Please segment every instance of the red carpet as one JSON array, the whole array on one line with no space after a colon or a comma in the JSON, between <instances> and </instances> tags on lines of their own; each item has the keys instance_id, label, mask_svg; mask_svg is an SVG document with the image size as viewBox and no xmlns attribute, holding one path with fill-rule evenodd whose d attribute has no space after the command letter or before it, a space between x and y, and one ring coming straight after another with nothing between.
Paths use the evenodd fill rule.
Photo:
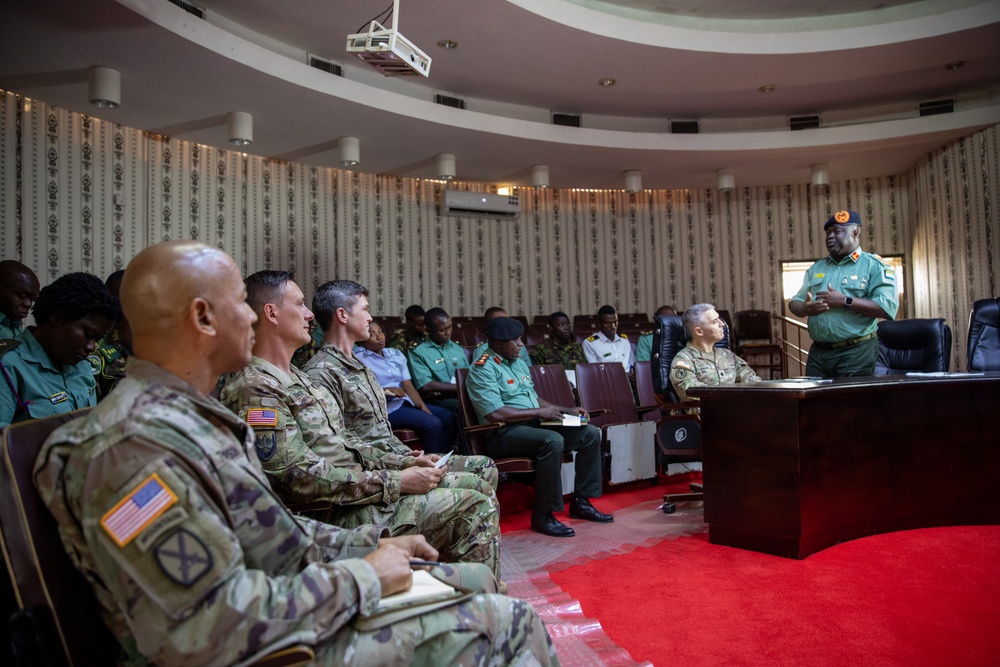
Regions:
<instances>
[{"instance_id":1,"label":"red carpet","mask_svg":"<svg viewBox=\"0 0 1000 667\"><path fill-rule=\"evenodd\" d=\"M927 529L886 534L843 543L798 561L709 544L707 535L683 538L550 573L551 579L571 598L580 600L584 615L599 620L606 634L638 661L648 660L655 665L787 665L1000 666L1000 526Z\"/></svg>"}]
</instances>

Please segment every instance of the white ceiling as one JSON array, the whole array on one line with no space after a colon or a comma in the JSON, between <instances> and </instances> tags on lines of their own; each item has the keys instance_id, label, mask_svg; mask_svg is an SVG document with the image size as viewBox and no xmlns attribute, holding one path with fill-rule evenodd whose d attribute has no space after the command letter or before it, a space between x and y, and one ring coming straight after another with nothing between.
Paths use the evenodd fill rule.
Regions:
<instances>
[{"instance_id":1,"label":"white ceiling","mask_svg":"<svg viewBox=\"0 0 1000 667\"><path fill-rule=\"evenodd\" d=\"M204 22L162 0L5 0L0 13L0 87L125 125L211 145L226 146L225 114L236 109L254 115L254 154L336 167L335 139L342 136L359 136L363 171L433 178L435 153L455 153L460 180L530 184L529 166L547 163L555 187L622 188L624 170L640 169L645 188L714 187L716 170L733 169L738 185L807 182L810 164L829 163L832 180L902 173L937 146L1000 120L1000 0L871 1L853 0L620 0L401 0L399 31L434 58L429 77L384 78L344 51L346 39L389 5L391 0L195 0L209 12ZM94 64L118 69L122 75L122 107L104 111L88 106L84 71ZM959 102L953 115L916 118L917 101L953 96ZM788 115L821 114L823 129L789 133ZM343 78L304 65L308 52L344 65ZM551 111L583 114L583 128L555 127L548 120ZM669 119L700 119L700 135L670 135ZM430 102L435 92L465 98L467 110L450 109ZM440 39L454 39L460 46L448 52L435 45ZM614 77L616 85L603 89L597 81ZM944 65L960 59L966 65L950 71ZM771 94L757 91L765 83L778 87Z\"/></svg>"}]
</instances>

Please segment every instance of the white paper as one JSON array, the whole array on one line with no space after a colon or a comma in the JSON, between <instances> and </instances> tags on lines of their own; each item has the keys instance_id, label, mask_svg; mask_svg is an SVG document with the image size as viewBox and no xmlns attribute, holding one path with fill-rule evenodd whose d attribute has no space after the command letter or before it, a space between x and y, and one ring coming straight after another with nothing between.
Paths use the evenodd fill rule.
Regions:
<instances>
[{"instance_id":1,"label":"white paper","mask_svg":"<svg viewBox=\"0 0 1000 667\"><path fill-rule=\"evenodd\" d=\"M434 465L435 468L440 468L444 466L452 455L453 451L449 451L449 452L443 455Z\"/></svg>"}]
</instances>

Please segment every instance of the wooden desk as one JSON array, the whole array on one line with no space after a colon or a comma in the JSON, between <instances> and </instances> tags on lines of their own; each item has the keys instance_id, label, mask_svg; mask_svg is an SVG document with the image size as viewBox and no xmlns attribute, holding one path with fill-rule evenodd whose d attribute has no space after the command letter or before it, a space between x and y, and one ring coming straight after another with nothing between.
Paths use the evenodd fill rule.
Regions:
<instances>
[{"instance_id":1,"label":"wooden desk","mask_svg":"<svg viewBox=\"0 0 1000 667\"><path fill-rule=\"evenodd\" d=\"M753 385L700 388L691 391L702 401L704 504L711 542L800 559L837 543L867 535L920 527L1000 523L1000 373L980 375L955 375L938 378L896 376L836 380L826 383L769 382Z\"/></svg>"}]
</instances>

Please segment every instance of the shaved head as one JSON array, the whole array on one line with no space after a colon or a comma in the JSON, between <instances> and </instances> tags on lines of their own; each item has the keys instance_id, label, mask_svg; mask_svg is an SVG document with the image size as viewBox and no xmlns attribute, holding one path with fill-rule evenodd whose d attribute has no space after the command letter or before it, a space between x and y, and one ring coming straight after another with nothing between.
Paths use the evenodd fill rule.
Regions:
<instances>
[{"instance_id":1,"label":"shaved head","mask_svg":"<svg viewBox=\"0 0 1000 667\"><path fill-rule=\"evenodd\" d=\"M140 252L129 264L123 278L120 292L123 310L131 326L136 356L154 362L185 378L183 370L196 370L199 365L214 376L241 368L249 362L253 338L252 327L257 318L245 301L246 292L240 271L233 259L222 250L195 241L179 240L158 243Z\"/></svg>"},{"instance_id":2,"label":"shaved head","mask_svg":"<svg viewBox=\"0 0 1000 667\"><path fill-rule=\"evenodd\" d=\"M29 267L15 260L2 260L0 264L0 313L12 320L19 321L25 319L40 291L40 285L36 275Z\"/></svg>"}]
</instances>

